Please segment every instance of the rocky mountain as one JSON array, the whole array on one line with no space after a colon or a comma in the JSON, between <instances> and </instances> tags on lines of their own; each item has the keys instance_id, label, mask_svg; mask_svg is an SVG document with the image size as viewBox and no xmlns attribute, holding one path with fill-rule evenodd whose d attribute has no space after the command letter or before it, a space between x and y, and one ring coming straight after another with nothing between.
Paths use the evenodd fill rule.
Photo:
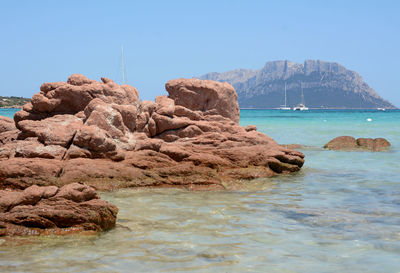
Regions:
<instances>
[{"instance_id":1,"label":"rocky mountain","mask_svg":"<svg viewBox=\"0 0 400 273\"><path fill-rule=\"evenodd\" d=\"M221 73L211 72L199 78L224 82L228 82L233 85L238 94L239 104L241 108L276 108L284 104L284 90L286 84L287 96L287 106L293 107L301 102L301 94L303 89L305 103L308 108L382 108L393 109L397 107L380 97L368 84L364 82L361 76L356 72L349 70L337 63L328 62L317 60L306 60L303 64L286 61L277 61L267 62L263 68L258 70L239 69Z\"/></svg>"}]
</instances>

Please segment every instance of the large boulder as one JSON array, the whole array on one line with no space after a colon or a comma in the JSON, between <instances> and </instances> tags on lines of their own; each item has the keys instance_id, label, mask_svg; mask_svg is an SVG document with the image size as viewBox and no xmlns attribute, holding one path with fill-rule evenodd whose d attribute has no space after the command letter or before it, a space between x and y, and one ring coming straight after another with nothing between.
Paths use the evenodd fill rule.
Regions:
<instances>
[{"instance_id":1,"label":"large boulder","mask_svg":"<svg viewBox=\"0 0 400 273\"><path fill-rule=\"evenodd\" d=\"M341 136L333 139L323 146L325 149L334 150L342 150L346 151L357 150L364 150L377 152L379 151L383 151L387 150L391 146L390 142L383 138L360 138L356 139L350 136Z\"/></svg>"},{"instance_id":2,"label":"large boulder","mask_svg":"<svg viewBox=\"0 0 400 273\"><path fill-rule=\"evenodd\" d=\"M372 151L385 151L389 149L391 145L389 141L384 138L374 138L376 139L368 138L358 138L357 141L358 146L362 149L366 149Z\"/></svg>"},{"instance_id":3,"label":"large boulder","mask_svg":"<svg viewBox=\"0 0 400 273\"><path fill-rule=\"evenodd\" d=\"M5 133L3 132L11 131L16 129L14 122L12 119L4 116L0 116L0 133Z\"/></svg>"},{"instance_id":4,"label":"large boulder","mask_svg":"<svg viewBox=\"0 0 400 273\"><path fill-rule=\"evenodd\" d=\"M67 149L59 145L44 145L34 140L32 141L20 141L16 143L15 148L15 157L32 158L41 158L58 159L62 159Z\"/></svg>"},{"instance_id":5,"label":"large boulder","mask_svg":"<svg viewBox=\"0 0 400 273\"><path fill-rule=\"evenodd\" d=\"M39 120L24 120L19 123L19 127L24 137L37 137L38 141L46 145L59 145L63 147L67 147L71 142L73 137L77 130L81 128L83 124L83 121L77 117L73 115L66 114L64 115L56 115L45 119Z\"/></svg>"},{"instance_id":6,"label":"large boulder","mask_svg":"<svg viewBox=\"0 0 400 273\"><path fill-rule=\"evenodd\" d=\"M20 133L20 132L16 127L14 121L10 118L4 116L0 116L0 158L3 157L4 151L4 150L8 150L2 147L2 145L5 145L17 139Z\"/></svg>"},{"instance_id":7,"label":"large boulder","mask_svg":"<svg viewBox=\"0 0 400 273\"><path fill-rule=\"evenodd\" d=\"M103 200L101 200L94 189L86 185L77 183L73 183L60 188L53 186L40 187L35 185L29 187L22 191L10 191L0 190L0 236L30 235L51 234L61 234L86 231L99 231L111 229L115 226L118 209L113 205Z\"/></svg>"},{"instance_id":8,"label":"large boulder","mask_svg":"<svg viewBox=\"0 0 400 273\"><path fill-rule=\"evenodd\" d=\"M128 85L119 85L106 78L101 78L102 82L91 80L80 74L72 74L66 82L45 83L40 87L41 91L33 96L31 102L24 106L22 110L16 113L14 117L16 126L21 132L18 137L21 141L27 138L36 137L39 142L45 145L59 145L65 148L69 149L73 143L76 147L89 151L84 154L96 157L113 157L118 149L133 149L130 134L136 130L137 113L139 106L139 97L136 88Z\"/></svg>"},{"instance_id":9,"label":"large boulder","mask_svg":"<svg viewBox=\"0 0 400 273\"><path fill-rule=\"evenodd\" d=\"M240 114L237 98L237 94L233 87L228 83L223 83L207 80L201 80L193 78L194 79L179 79L171 80L166 83L166 89L169 93L169 97L175 101L175 104L183 106L188 109L196 111L196 110L205 112L214 113L230 119L237 123L239 122Z\"/></svg>"},{"instance_id":10,"label":"large boulder","mask_svg":"<svg viewBox=\"0 0 400 273\"><path fill-rule=\"evenodd\" d=\"M128 85L121 86L106 78L102 78L102 82L87 79L85 76L78 74L72 74L66 82L43 83L40 88L40 92L34 95L29 103L24 107L22 111L18 112L14 118L18 126L19 120L30 119L41 119L47 116L52 116L56 114L75 114L84 110L93 99L98 98L107 103L113 103L121 105L138 105L139 99L137 89Z\"/></svg>"},{"instance_id":11,"label":"large boulder","mask_svg":"<svg viewBox=\"0 0 400 273\"><path fill-rule=\"evenodd\" d=\"M324 146L325 149L336 150L350 150L355 149L358 147L357 142L355 138L350 136L340 136L333 139L326 144Z\"/></svg>"},{"instance_id":12,"label":"large boulder","mask_svg":"<svg viewBox=\"0 0 400 273\"><path fill-rule=\"evenodd\" d=\"M91 80L82 75L74 74L65 82L46 83L41 86L41 91L33 96L32 102L27 104L14 117L16 128L9 119L0 120L6 131L0 134L0 188L23 189L33 185L57 185L83 181L99 189L108 190L122 187L159 186L183 187L193 189L223 189L239 180L256 178L299 171L304 162L304 155L297 151L285 148L266 135L259 132L255 126L239 127L239 111L236 92L229 84L195 79L181 79L169 81L166 85L169 96L158 96L155 101L140 101L136 88L128 85L119 85L108 79L102 78L101 82Z\"/></svg>"}]
</instances>

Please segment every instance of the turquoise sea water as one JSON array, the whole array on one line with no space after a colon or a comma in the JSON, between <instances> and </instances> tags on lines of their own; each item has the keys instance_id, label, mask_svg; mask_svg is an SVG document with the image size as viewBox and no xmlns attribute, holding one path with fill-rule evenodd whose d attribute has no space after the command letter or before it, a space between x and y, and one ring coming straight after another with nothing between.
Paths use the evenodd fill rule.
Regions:
<instances>
[{"instance_id":1,"label":"turquoise sea water","mask_svg":"<svg viewBox=\"0 0 400 273\"><path fill-rule=\"evenodd\" d=\"M306 162L300 173L265 179L260 179L249 182L246 190L238 192L191 192L173 189L147 189L125 190L101 194L103 198L119 206L118 226L113 230L94 236L43 237L31 239L32 244L9 247L0 247L0 272L242 272L400 272L400 111L333 111L313 110L305 112L270 110L241 110L241 125L256 124L259 131L266 133L282 144L298 143L311 146L301 150L306 156ZM382 153L326 151L320 148L331 139L341 135L351 135L355 137L384 137L392 143L391 150ZM11 113L1 108L0 115Z\"/></svg>"},{"instance_id":2,"label":"turquoise sea water","mask_svg":"<svg viewBox=\"0 0 400 273\"><path fill-rule=\"evenodd\" d=\"M0 108L0 116L4 116L8 117L13 118L14 114L21 109L9 108Z\"/></svg>"}]
</instances>

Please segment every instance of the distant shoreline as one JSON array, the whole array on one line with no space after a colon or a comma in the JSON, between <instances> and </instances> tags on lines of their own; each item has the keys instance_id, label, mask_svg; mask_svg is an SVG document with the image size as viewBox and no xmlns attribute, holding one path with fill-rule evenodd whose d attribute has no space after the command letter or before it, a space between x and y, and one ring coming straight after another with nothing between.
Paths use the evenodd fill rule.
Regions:
<instances>
[{"instance_id":1,"label":"distant shoreline","mask_svg":"<svg viewBox=\"0 0 400 273\"><path fill-rule=\"evenodd\" d=\"M309 108L309 110L375 110L379 111L378 110L377 108ZM240 110L280 110L282 109L276 108L240 108ZM386 110L399 110L399 108L383 108ZM284 111L295 111L292 109L288 110L281 110Z\"/></svg>"},{"instance_id":2,"label":"distant shoreline","mask_svg":"<svg viewBox=\"0 0 400 273\"><path fill-rule=\"evenodd\" d=\"M31 101L29 98L18 97L12 96L0 96L0 108L7 109L20 109L27 103Z\"/></svg>"},{"instance_id":3,"label":"distant shoreline","mask_svg":"<svg viewBox=\"0 0 400 273\"><path fill-rule=\"evenodd\" d=\"M309 110L375 110L379 111L378 110L377 108L309 108ZM241 110L280 110L282 109L276 108L238 108ZM24 107L22 106L8 106L4 107L0 107L0 109L21 109ZM399 110L399 108L385 108L385 110ZM284 111L295 111L292 109L288 110L281 110Z\"/></svg>"},{"instance_id":4,"label":"distant shoreline","mask_svg":"<svg viewBox=\"0 0 400 273\"><path fill-rule=\"evenodd\" d=\"M0 107L0 109L21 109L24 107L22 106L9 106L5 107Z\"/></svg>"}]
</instances>

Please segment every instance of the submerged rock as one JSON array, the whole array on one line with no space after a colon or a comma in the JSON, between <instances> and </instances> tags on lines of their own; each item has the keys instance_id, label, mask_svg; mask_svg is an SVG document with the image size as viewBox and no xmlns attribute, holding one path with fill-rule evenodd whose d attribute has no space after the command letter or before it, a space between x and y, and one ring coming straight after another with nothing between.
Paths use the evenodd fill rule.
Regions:
<instances>
[{"instance_id":1,"label":"submerged rock","mask_svg":"<svg viewBox=\"0 0 400 273\"><path fill-rule=\"evenodd\" d=\"M60 234L75 233L85 231L98 231L107 230L115 226L118 209L113 205L103 200L101 200L94 189L86 185L77 183L73 183L62 187L50 186L41 187L34 185L29 187L22 191L0 190L0 236L32 235L49 234Z\"/></svg>"},{"instance_id":2,"label":"submerged rock","mask_svg":"<svg viewBox=\"0 0 400 273\"><path fill-rule=\"evenodd\" d=\"M334 150L365 150L377 152L379 151L383 151L387 150L391 146L390 142L383 138L360 138L356 139L350 136L341 136L335 138L323 146L325 149Z\"/></svg>"},{"instance_id":3,"label":"submerged rock","mask_svg":"<svg viewBox=\"0 0 400 273\"><path fill-rule=\"evenodd\" d=\"M239 111L236 92L230 84L194 79L181 79L169 81L165 86L170 96L158 96L155 101L140 101L136 88L128 85L119 85L103 77L101 82L88 79L84 75L74 74L65 82L44 83L40 90L24 108L14 116L15 126L7 119L1 120L0 147L0 188L24 189L32 185L55 185L83 181L100 189L108 190L123 187L154 186L186 187L191 189L216 188L222 189L228 184L240 180L298 171L304 163L304 155L297 151L283 147L267 136L257 131L255 126L239 127Z\"/></svg>"}]
</instances>

